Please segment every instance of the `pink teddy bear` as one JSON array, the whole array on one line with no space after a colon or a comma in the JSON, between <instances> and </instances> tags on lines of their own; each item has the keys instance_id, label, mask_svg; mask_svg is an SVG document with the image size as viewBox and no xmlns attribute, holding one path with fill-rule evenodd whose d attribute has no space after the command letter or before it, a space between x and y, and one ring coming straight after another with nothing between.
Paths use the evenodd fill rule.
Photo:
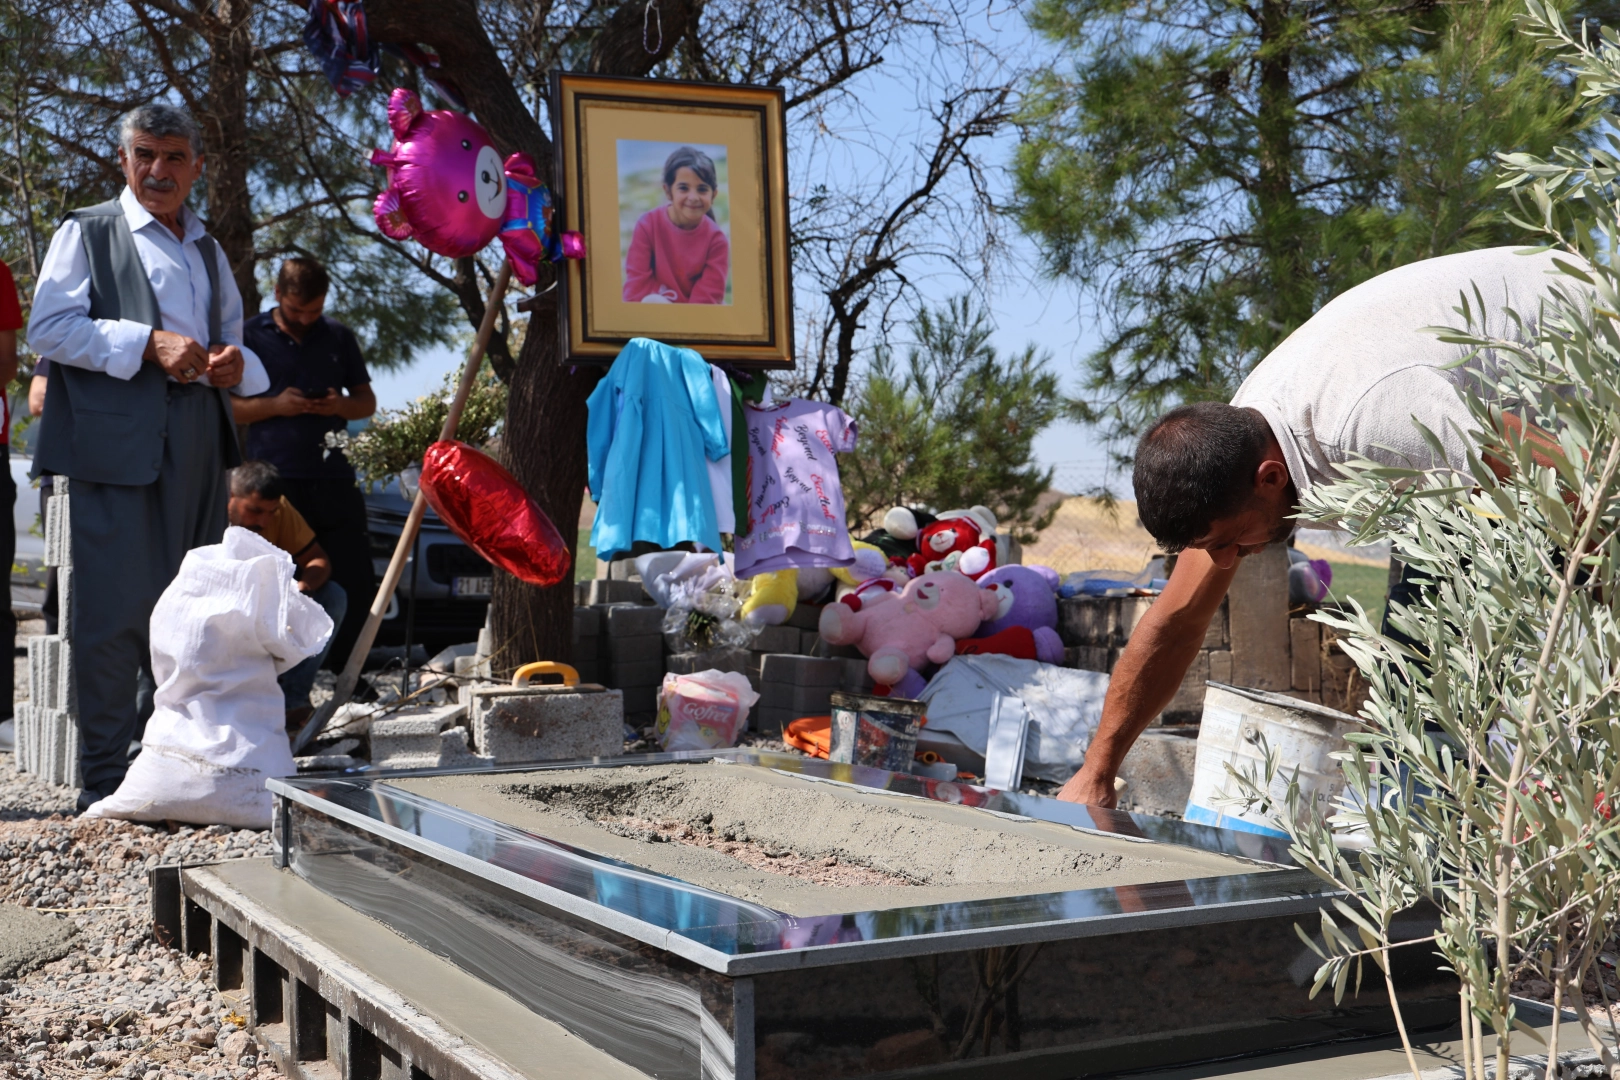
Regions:
<instances>
[{"instance_id":1,"label":"pink teddy bear","mask_svg":"<svg viewBox=\"0 0 1620 1080\"><path fill-rule=\"evenodd\" d=\"M981 590L974 581L955 571L929 573L909 581L899 593L879 589L849 595L824 607L818 624L821 637L831 645L855 645L868 659L868 672L879 687L891 687L898 696L913 696L925 686L920 671L927 663L942 664L955 655L957 639L968 637L998 611L998 597L991 591Z\"/></svg>"}]
</instances>

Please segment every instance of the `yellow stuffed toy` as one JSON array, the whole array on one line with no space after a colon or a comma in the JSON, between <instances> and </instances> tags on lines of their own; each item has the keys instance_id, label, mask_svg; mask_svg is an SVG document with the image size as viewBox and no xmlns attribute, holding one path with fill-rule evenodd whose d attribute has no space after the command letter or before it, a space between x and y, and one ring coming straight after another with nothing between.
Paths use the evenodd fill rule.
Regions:
<instances>
[{"instance_id":1,"label":"yellow stuffed toy","mask_svg":"<svg viewBox=\"0 0 1620 1080\"><path fill-rule=\"evenodd\" d=\"M741 610L742 621L757 630L766 626L781 625L789 619L796 608L799 596L799 571L794 569L772 572L763 572L751 577L752 589Z\"/></svg>"}]
</instances>

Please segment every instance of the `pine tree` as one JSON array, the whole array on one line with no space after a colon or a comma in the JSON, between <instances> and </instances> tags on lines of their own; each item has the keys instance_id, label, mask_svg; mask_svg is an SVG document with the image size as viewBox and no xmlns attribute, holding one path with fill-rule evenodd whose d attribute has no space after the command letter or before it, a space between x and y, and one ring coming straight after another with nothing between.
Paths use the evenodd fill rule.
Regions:
<instances>
[{"instance_id":1,"label":"pine tree","mask_svg":"<svg viewBox=\"0 0 1620 1080\"><path fill-rule=\"evenodd\" d=\"M1100 310L1103 345L1088 359L1087 402L1080 411L1110 438L1130 436L1161 410L1182 400L1228 399L1254 364L1333 295L1394 265L1445 253L1512 242L1512 195L1497 188L1495 151L1507 148L1542 154L1579 128L1566 88L1549 79L1530 43L1513 32L1518 5L1510 0L1444 3L1433 0L1038 0L1029 18L1034 29L1072 56L1038 75L1022 116L1026 138L1015 159L1019 223L1039 244L1047 272L1077 282Z\"/></svg>"}]
</instances>

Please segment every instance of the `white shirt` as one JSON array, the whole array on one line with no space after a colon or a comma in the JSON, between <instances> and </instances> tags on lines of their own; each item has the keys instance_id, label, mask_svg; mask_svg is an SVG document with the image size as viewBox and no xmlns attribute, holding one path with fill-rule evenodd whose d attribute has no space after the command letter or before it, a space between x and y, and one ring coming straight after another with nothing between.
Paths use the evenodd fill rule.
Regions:
<instances>
[{"instance_id":1,"label":"white shirt","mask_svg":"<svg viewBox=\"0 0 1620 1080\"><path fill-rule=\"evenodd\" d=\"M55 233L40 270L26 338L35 353L53 362L102 372L129 381L139 370L153 327L129 319L90 319L90 271L78 221L69 217ZM210 290L206 266L195 242L206 232L200 219L186 207L179 211L185 237L179 238L141 206L127 185L118 199L133 235L134 245L155 294L164 330L185 335L207 347ZM222 250L216 244L219 283L221 288L221 335L226 343L240 347L244 360L242 379L231 391L243 397L267 392L271 382L258 356L242 344L243 302ZM207 384L206 375L196 381Z\"/></svg>"},{"instance_id":2,"label":"white shirt","mask_svg":"<svg viewBox=\"0 0 1620 1080\"><path fill-rule=\"evenodd\" d=\"M1454 254L1401 266L1338 295L1261 361L1242 384L1230 404L1257 409L1267 421L1279 443L1298 494L1342 477L1335 466L1360 456L1389 465L1427 469L1447 467L1464 472L1475 424L1458 390L1477 385L1481 366L1492 362L1488 353L1459 368L1442 370L1471 352L1468 346L1443 342L1424 327L1466 327L1458 310L1466 293L1477 333L1520 342L1532 338L1552 288L1584 292L1583 285L1554 271L1552 252L1526 256L1506 247ZM1419 422L1437 436L1445 453L1439 461L1417 428Z\"/></svg>"}]
</instances>

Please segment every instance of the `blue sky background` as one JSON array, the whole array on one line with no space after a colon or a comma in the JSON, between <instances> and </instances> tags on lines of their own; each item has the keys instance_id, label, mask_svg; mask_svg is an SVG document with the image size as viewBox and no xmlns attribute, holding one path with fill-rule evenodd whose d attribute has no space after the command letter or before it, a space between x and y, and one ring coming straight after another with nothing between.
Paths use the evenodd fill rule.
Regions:
<instances>
[{"instance_id":1,"label":"blue sky background","mask_svg":"<svg viewBox=\"0 0 1620 1080\"><path fill-rule=\"evenodd\" d=\"M926 123L929 85L961 78L959 72L929 71L930 66L951 62L952 58L936 59L920 50L865 78L856 102L826 117L837 151L807 168L797 163L791 181L799 189L819 167L875 173L906 160ZM1078 392L1081 362L1099 340L1092 315L1085 310L1072 285L1042 280L1036 269L1035 248L1009 222L1004 222L1005 253L984 299L996 323L995 345L1007 354L1031 343L1046 352L1070 392ZM1106 450L1086 428L1062 423L1044 433L1034 445L1039 462L1057 469L1056 486L1071 491L1097 485L1106 479ZM1053 56L1051 46L1029 31L1020 15L1000 0L973 10L966 31L997 55L1033 65ZM374 385L381 407L397 407L435 388L460 360L458 352L436 348L403 370L377 374ZM964 292L966 282L942 265L918 277L920 292L932 303ZM1009 134L979 150L991 167L991 180L1004 196L1008 186L1004 171L1017 140ZM891 343L903 352L905 339L891 337Z\"/></svg>"}]
</instances>

